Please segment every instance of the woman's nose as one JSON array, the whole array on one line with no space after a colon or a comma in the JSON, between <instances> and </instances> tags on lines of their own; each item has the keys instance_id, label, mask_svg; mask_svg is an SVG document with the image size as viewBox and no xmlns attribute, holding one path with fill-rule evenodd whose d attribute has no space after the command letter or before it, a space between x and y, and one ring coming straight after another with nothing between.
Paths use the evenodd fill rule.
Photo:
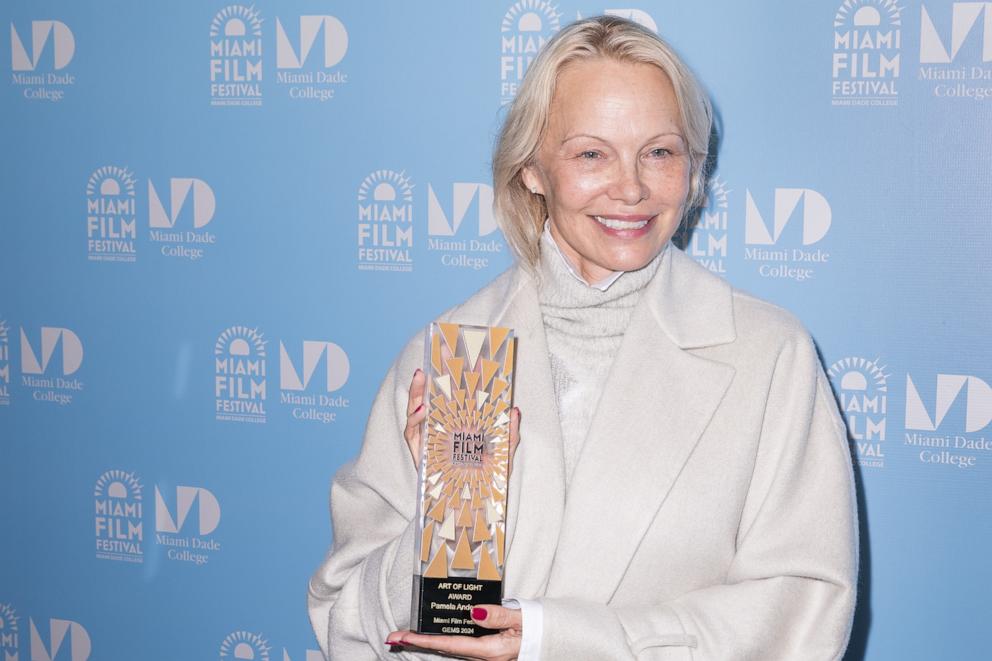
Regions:
<instances>
[{"instance_id":1,"label":"woman's nose","mask_svg":"<svg viewBox=\"0 0 992 661\"><path fill-rule=\"evenodd\" d=\"M637 205L641 200L648 199L649 191L641 176L640 169L636 161L631 162L619 162L610 191L610 197L630 206Z\"/></svg>"}]
</instances>

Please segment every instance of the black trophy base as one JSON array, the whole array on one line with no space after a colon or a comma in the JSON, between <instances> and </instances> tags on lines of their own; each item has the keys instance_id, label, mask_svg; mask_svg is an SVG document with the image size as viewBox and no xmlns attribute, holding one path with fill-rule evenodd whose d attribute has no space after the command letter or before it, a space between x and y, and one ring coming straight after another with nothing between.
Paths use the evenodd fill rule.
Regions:
<instances>
[{"instance_id":1,"label":"black trophy base","mask_svg":"<svg viewBox=\"0 0 992 661\"><path fill-rule=\"evenodd\" d=\"M496 631L476 625L471 618L471 609L481 604L501 604L502 582L498 581L453 577L441 579L414 576L414 583L412 611L412 627L415 632L427 634L464 635L477 637L494 633Z\"/></svg>"}]
</instances>

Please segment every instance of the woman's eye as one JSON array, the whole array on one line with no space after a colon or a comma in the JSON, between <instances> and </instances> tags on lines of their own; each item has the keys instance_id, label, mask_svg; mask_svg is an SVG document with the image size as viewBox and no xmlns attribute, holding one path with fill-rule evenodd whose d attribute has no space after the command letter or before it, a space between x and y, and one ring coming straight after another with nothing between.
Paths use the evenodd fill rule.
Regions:
<instances>
[{"instance_id":1,"label":"woman's eye","mask_svg":"<svg viewBox=\"0 0 992 661\"><path fill-rule=\"evenodd\" d=\"M655 158L664 157L670 155L671 151L665 148L658 148L651 150L650 155Z\"/></svg>"},{"instance_id":2,"label":"woman's eye","mask_svg":"<svg viewBox=\"0 0 992 661\"><path fill-rule=\"evenodd\" d=\"M591 150L580 152L579 157L583 159L595 159L600 157L600 154L598 152Z\"/></svg>"}]
</instances>

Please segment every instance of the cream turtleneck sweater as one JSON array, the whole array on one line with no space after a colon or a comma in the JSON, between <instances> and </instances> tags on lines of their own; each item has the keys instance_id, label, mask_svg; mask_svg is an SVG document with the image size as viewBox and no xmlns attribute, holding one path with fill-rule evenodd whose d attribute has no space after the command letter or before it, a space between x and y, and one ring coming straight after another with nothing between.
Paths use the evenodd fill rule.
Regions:
<instances>
[{"instance_id":1,"label":"cream turtleneck sweater","mask_svg":"<svg viewBox=\"0 0 992 661\"><path fill-rule=\"evenodd\" d=\"M599 285L591 285L585 282L559 249L546 226L541 238L539 300L549 349L552 377L562 431L566 488L585 442L588 429L634 308L643 290L657 270L661 254L639 270L616 274Z\"/></svg>"}]
</instances>

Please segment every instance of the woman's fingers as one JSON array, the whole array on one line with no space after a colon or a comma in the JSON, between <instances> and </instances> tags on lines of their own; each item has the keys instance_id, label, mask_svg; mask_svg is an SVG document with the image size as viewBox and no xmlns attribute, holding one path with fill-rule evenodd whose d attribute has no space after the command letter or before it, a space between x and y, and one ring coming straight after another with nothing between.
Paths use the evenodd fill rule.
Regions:
<instances>
[{"instance_id":1,"label":"woman's fingers","mask_svg":"<svg viewBox=\"0 0 992 661\"><path fill-rule=\"evenodd\" d=\"M424 403L424 396L426 381L426 376L422 370L418 369L414 373L409 391L407 411L407 424L404 430L404 438L408 446L415 467L419 466L421 451L421 426L426 414Z\"/></svg>"},{"instance_id":2,"label":"woman's fingers","mask_svg":"<svg viewBox=\"0 0 992 661\"><path fill-rule=\"evenodd\" d=\"M501 606L493 605L481 605L471 609L471 618L480 625L488 629L520 631L522 627L522 611L518 609L509 609Z\"/></svg>"}]
</instances>

